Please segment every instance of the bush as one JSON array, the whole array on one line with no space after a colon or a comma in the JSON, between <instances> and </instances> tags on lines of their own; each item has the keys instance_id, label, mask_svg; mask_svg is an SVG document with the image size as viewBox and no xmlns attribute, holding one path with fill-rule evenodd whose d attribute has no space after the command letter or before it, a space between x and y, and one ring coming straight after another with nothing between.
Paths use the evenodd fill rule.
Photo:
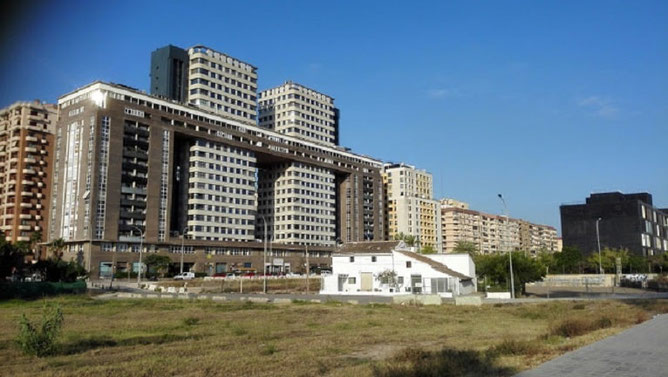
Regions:
<instances>
[{"instance_id":1,"label":"bush","mask_svg":"<svg viewBox=\"0 0 668 377\"><path fill-rule=\"evenodd\" d=\"M62 294L78 294L85 293L87 290L86 282L81 280L73 283L38 282L26 282L4 283L0 283L0 299L8 299L15 298L30 299Z\"/></svg>"},{"instance_id":2,"label":"bush","mask_svg":"<svg viewBox=\"0 0 668 377\"><path fill-rule=\"evenodd\" d=\"M188 318L184 318L183 321L184 325L189 326L193 326L198 324L200 320L198 319L200 318L192 317L186 317Z\"/></svg>"},{"instance_id":3,"label":"bush","mask_svg":"<svg viewBox=\"0 0 668 377\"><path fill-rule=\"evenodd\" d=\"M511 339L507 339L499 344L490 348L489 352L493 355L513 355L517 356L524 355L534 355L540 353L542 350L539 344L535 342L516 340Z\"/></svg>"},{"instance_id":4,"label":"bush","mask_svg":"<svg viewBox=\"0 0 668 377\"><path fill-rule=\"evenodd\" d=\"M22 314L19 324L20 327L18 336L16 341L23 352L28 355L34 355L40 357L51 355L55 353L56 347L56 341L61 329L63 318L62 309L58 306L45 309L42 318L41 326L38 327L29 321L25 314Z\"/></svg>"},{"instance_id":5,"label":"bush","mask_svg":"<svg viewBox=\"0 0 668 377\"><path fill-rule=\"evenodd\" d=\"M605 317L601 317L597 319L573 318L569 318L564 320L552 327L550 334L566 337L574 337L586 334L599 329L611 327L613 323L612 319Z\"/></svg>"}]
</instances>

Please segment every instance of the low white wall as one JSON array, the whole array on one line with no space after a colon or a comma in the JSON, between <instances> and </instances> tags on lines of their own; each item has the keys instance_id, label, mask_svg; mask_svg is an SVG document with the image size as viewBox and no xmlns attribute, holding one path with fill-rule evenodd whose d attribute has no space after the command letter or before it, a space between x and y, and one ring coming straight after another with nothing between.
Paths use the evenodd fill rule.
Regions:
<instances>
[{"instance_id":1,"label":"low white wall","mask_svg":"<svg viewBox=\"0 0 668 377\"><path fill-rule=\"evenodd\" d=\"M511 299L511 293L509 292L487 292L486 295L487 298L494 299Z\"/></svg>"}]
</instances>

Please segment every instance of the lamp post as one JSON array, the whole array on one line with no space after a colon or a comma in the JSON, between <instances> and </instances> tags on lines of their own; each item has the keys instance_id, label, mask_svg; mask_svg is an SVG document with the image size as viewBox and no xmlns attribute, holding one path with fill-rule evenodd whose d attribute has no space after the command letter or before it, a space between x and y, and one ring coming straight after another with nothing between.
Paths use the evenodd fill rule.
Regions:
<instances>
[{"instance_id":1,"label":"lamp post","mask_svg":"<svg viewBox=\"0 0 668 377\"><path fill-rule=\"evenodd\" d=\"M267 247L267 225L265 217L262 215L260 215L264 225L264 242L263 263L263 293L267 294L267 282L266 269Z\"/></svg>"},{"instance_id":2,"label":"lamp post","mask_svg":"<svg viewBox=\"0 0 668 377\"><path fill-rule=\"evenodd\" d=\"M139 288L141 283L142 263L142 253L143 245L144 233L142 229L136 226L133 226L132 229L137 229L140 233L140 237L139 258L138 272L137 281L137 287Z\"/></svg>"},{"instance_id":3,"label":"lamp post","mask_svg":"<svg viewBox=\"0 0 668 377\"><path fill-rule=\"evenodd\" d=\"M512 250L508 250L509 258L509 268L510 272L511 294L511 298L513 299L515 298L514 285L513 267L512 262ZM509 236L508 234L509 216L508 212L508 208L502 194L498 194L499 199L501 200L504 206L506 221L506 230L507 236Z\"/></svg>"},{"instance_id":4,"label":"lamp post","mask_svg":"<svg viewBox=\"0 0 668 377\"><path fill-rule=\"evenodd\" d=\"M186 226L183 230L181 235L182 239L181 250L180 269L180 273L183 274L184 260L184 242L186 235L188 231L188 226Z\"/></svg>"},{"instance_id":5,"label":"lamp post","mask_svg":"<svg viewBox=\"0 0 668 377\"><path fill-rule=\"evenodd\" d=\"M599 227L599 223L602 219L600 216L596 221L596 226L597 244L598 248L599 264L599 274L603 274L602 264L601 253L600 238Z\"/></svg>"}]
</instances>

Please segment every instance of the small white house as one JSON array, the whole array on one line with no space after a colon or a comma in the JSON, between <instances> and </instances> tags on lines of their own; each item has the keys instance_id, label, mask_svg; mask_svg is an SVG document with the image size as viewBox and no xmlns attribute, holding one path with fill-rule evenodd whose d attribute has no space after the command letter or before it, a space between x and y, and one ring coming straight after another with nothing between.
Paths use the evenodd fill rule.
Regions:
<instances>
[{"instance_id":1,"label":"small white house","mask_svg":"<svg viewBox=\"0 0 668 377\"><path fill-rule=\"evenodd\" d=\"M435 294L445 297L451 297L473 293L477 290L474 262L468 254L419 254L414 252L401 241L382 241L378 242L361 242L344 244L332 257L332 275L324 277L320 294L363 295Z\"/></svg>"}]
</instances>

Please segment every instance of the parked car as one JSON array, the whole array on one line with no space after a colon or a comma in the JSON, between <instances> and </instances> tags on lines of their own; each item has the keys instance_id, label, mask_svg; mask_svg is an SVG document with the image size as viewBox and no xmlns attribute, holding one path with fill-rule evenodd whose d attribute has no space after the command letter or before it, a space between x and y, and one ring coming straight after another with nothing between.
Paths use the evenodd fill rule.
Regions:
<instances>
[{"instance_id":1,"label":"parked car","mask_svg":"<svg viewBox=\"0 0 668 377\"><path fill-rule=\"evenodd\" d=\"M173 277L174 280L191 280L195 278L195 273L191 272L185 272L178 274Z\"/></svg>"}]
</instances>

